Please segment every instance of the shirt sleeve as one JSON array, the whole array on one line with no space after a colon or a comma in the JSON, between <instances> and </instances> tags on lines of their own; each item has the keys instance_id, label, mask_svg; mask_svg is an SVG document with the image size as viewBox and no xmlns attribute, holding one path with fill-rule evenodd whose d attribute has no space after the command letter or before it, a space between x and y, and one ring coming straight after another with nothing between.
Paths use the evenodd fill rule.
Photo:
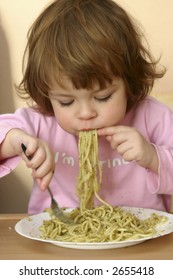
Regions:
<instances>
[{"instance_id":1,"label":"shirt sleeve","mask_svg":"<svg viewBox=\"0 0 173 280\"><path fill-rule=\"evenodd\" d=\"M157 110L154 110L147 115L148 120L147 121L152 128L153 129L148 128L150 136L150 141L154 146L156 150L159 160L159 164L158 175L148 170L147 173L147 186L151 193L165 194L169 195L173 194L173 112L169 108L164 105L159 105L161 106L157 106Z\"/></svg>"},{"instance_id":2,"label":"shirt sleeve","mask_svg":"<svg viewBox=\"0 0 173 280\"><path fill-rule=\"evenodd\" d=\"M7 133L12 129L14 128L18 128L23 130L30 134L35 135L35 130L31 120L28 113L28 110L23 108L24 109L19 109L13 114L6 114L0 115L0 144L2 143L5 138ZM0 177L2 177L10 173L19 163L21 159L18 155L15 157L9 158L4 160L0 162ZM30 108L29 111L31 110Z\"/></svg>"}]
</instances>

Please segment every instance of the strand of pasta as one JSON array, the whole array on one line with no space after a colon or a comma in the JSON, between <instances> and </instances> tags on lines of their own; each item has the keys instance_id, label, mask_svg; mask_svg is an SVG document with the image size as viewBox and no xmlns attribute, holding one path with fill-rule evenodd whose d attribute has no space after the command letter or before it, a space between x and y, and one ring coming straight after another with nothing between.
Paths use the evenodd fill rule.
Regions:
<instances>
[{"instance_id":1,"label":"strand of pasta","mask_svg":"<svg viewBox=\"0 0 173 280\"><path fill-rule=\"evenodd\" d=\"M81 132L79 136L79 142L78 146L79 154L79 174L77 180L77 193L79 198L80 206L67 214L74 220L75 224L73 225L65 224L52 216L51 209L48 209L52 218L48 221L44 221L40 229L42 233L42 238L49 238L53 240L73 242L103 242L120 241L132 239L136 239L153 235L155 232L155 226L166 221L165 217L153 214L151 217L143 221L139 219L131 213L125 211L119 207L113 207L101 198L98 193L99 192L102 179L102 172L100 163L98 157L98 143L97 132L95 130L87 132ZM101 202L101 206L94 207L94 198Z\"/></svg>"},{"instance_id":2,"label":"strand of pasta","mask_svg":"<svg viewBox=\"0 0 173 280\"><path fill-rule=\"evenodd\" d=\"M80 203L80 207L81 213L86 209L90 209L94 207L94 196L103 203L105 202L99 197L98 193L102 179L102 174L101 165L98 158L98 141L97 134L96 130L94 130L89 132L86 131L80 132L79 137L79 142L78 146L79 154L79 172L77 180L77 192L79 199Z\"/></svg>"},{"instance_id":3,"label":"strand of pasta","mask_svg":"<svg viewBox=\"0 0 173 280\"><path fill-rule=\"evenodd\" d=\"M112 208L112 211L109 207L102 205L90 210L86 209L81 215L80 208L76 209L69 213L69 215L77 223L73 226L62 223L58 219L54 218L50 220L44 222L41 228L43 238L49 238L53 240L73 242L110 242L139 239L140 238L152 236L156 232L155 227L158 223L160 224L166 222L166 217L154 214L149 218L142 221L135 216L131 213L125 211L121 208L117 207Z\"/></svg>"}]
</instances>

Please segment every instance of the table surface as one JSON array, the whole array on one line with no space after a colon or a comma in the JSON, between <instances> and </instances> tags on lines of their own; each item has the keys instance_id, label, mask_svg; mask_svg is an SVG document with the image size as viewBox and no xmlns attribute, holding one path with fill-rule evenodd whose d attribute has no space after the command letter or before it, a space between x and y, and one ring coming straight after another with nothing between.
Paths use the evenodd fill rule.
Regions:
<instances>
[{"instance_id":1,"label":"table surface","mask_svg":"<svg viewBox=\"0 0 173 280\"><path fill-rule=\"evenodd\" d=\"M0 214L0 260L30 260L28 259L37 260L88 260L86 259L95 260L173 260L173 233L157 238L146 241L137 245L124 248L113 249L99 250L89 250L71 249L53 245L54 244L38 241L32 240L19 235L20 234L16 233L14 227L17 222L27 216L26 214Z\"/></svg>"}]
</instances>

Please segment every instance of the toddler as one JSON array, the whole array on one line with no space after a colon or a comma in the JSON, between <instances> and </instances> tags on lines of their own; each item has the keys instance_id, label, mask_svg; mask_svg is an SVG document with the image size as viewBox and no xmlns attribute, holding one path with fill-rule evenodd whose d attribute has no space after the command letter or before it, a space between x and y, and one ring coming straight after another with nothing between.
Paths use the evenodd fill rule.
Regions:
<instances>
[{"instance_id":1,"label":"toddler","mask_svg":"<svg viewBox=\"0 0 173 280\"><path fill-rule=\"evenodd\" d=\"M22 158L26 163L27 167L32 169L33 187L29 203L28 212L32 214L42 212L45 208L50 206L50 196L46 189L49 184L54 195L61 207L79 207L79 200L76 194L76 180L78 173L78 140L79 132L96 129L98 133L99 143L99 156L102 166L103 177L100 195L104 200L114 206L124 206L149 208L166 211L170 211L173 186L173 112L166 106L149 96L155 80L164 76L165 70L157 67L158 63L144 44L144 37L138 25L127 13L122 7L112 0L58 0L49 5L39 16L30 28L24 59L25 68L23 78L18 88L21 97L32 101L29 107L19 109L13 114L5 114L0 116L0 177L5 176L13 170ZM26 145L26 155L22 152L21 144ZM32 158L29 161L26 156Z\"/></svg>"}]
</instances>

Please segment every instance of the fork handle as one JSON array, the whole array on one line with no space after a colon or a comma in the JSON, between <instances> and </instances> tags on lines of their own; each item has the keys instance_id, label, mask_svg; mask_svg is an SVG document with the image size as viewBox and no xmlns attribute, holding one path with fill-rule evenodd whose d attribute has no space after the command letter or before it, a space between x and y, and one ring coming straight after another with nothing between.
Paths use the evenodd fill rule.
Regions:
<instances>
[{"instance_id":1,"label":"fork handle","mask_svg":"<svg viewBox=\"0 0 173 280\"><path fill-rule=\"evenodd\" d=\"M51 197L52 198L53 198L53 194L49 186L48 185L47 189Z\"/></svg>"},{"instance_id":2,"label":"fork handle","mask_svg":"<svg viewBox=\"0 0 173 280\"><path fill-rule=\"evenodd\" d=\"M21 147L27 159L30 160L32 159L32 156L30 155L28 156L27 154L26 156L26 152L27 148L22 142Z\"/></svg>"}]
</instances>

